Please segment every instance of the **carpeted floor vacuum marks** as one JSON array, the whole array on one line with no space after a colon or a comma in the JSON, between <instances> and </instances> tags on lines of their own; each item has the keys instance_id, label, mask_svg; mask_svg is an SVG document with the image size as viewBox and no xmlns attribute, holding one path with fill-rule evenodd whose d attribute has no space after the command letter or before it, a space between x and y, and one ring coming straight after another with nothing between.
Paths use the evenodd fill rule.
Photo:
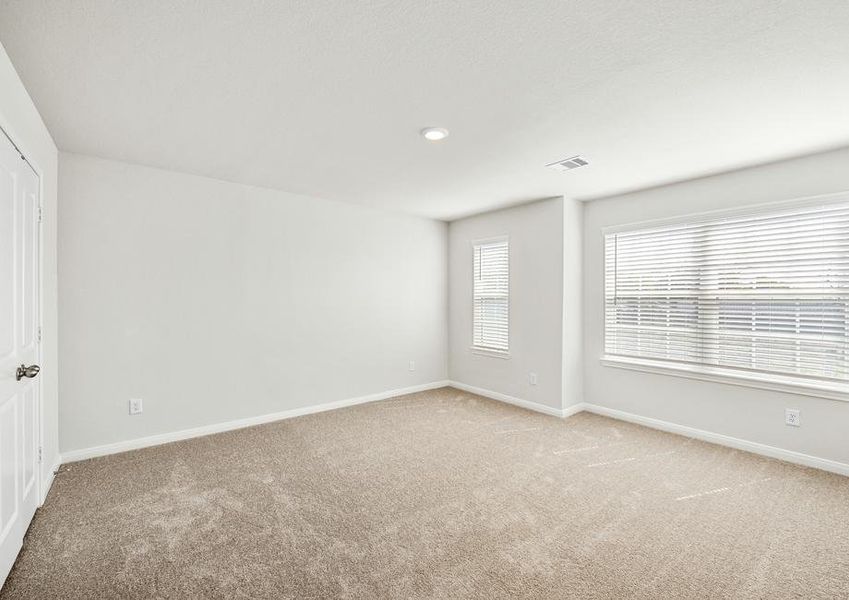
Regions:
<instances>
[{"instance_id":1,"label":"carpeted floor vacuum marks","mask_svg":"<svg viewBox=\"0 0 849 600\"><path fill-rule=\"evenodd\" d=\"M849 479L585 413L564 420L545 416L447 388L64 466L27 536L23 550L0 595L1 599L285 598L735 598L849 598Z\"/></svg>"}]
</instances>

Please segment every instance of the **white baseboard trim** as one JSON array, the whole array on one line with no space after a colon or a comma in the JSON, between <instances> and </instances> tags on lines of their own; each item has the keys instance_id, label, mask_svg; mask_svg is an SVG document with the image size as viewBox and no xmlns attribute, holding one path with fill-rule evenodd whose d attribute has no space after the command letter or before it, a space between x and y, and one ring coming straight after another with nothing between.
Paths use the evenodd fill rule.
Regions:
<instances>
[{"instance_id":1,"label":"white baseboard trim","mask_svg":"<svg viewBox=\"0 0 849 600\"><path fill-rule=\"evenodd\" d=\"M585 409L585 403L578 403L567 407L562 410L562 416L565 418L569 417L584 411Z\"/></svg>"},{"instance_id":2,"label":"white baseboard trim","mask_svg":"<svg viewBox=\"0 0 849 600\"><path fill-rule=\"evenodd\" d=\"M60 456L60 464L67 463L149 447L257 425L337 409L391 398L403 395L445 387L451 384L447 381L437 381L368 395L262 415L144 437L65 452Z\"/></svg>"},{"instance_id":3,"label":"white baseboard trim","mask_svg":"<svg viewBox=\"0 0 849 600\"><path fill-rule=\"evenodd\" d=\"M849 476L849 464L813 456L794 451L788 450L699 429L592 404L583 403L580 410L605 416L684 436L773 458L800 465Z\"/></svg>"},{"instance_id":4,"label":"white baseboard trim","mask_svg":"<svg viewBox=\"0 0 849 600\"><path fill-rule=\"evenodd\" d=\"M573 414L578 411L571 412L574 407L570 407L564 410L551 407L504 394L454 381L449 381L448 385L457 389L495 400L507 403L537 412L552 416L563 417Z\"/></svg>"},{"instance_id":5,"label":"white baseboard trim","mask_svg":"<svg viewBox=\"0 0 849 600\"><path fill-rule=\"evenodd\" d=\"M51 488L54 481L56 472L58 471L62 464L62 456L57 456L53 464L49 469L47 475L43 480L43 484L41 490L41 497L39 500L39 506L43 505Z\"/></svg>"},{"instance_id":6,"label":"white baseboard trim","mask_svg":"<svg viewBox=\"0 0 849 600\"><path fill-rule=\"evenodd\" d=\"M584 411L745 451L839 474L849 477L849 464L817 457L661 420L587 403L580 403L559 409L455 381L438 381L430 383L316 405L161 434L66 452L59 456L45 478L41 500L43 505L54 479L54 473L63 464L217 433L386 399L447 386L551 416L565 418Z\"/></svg>"}]
</instances>

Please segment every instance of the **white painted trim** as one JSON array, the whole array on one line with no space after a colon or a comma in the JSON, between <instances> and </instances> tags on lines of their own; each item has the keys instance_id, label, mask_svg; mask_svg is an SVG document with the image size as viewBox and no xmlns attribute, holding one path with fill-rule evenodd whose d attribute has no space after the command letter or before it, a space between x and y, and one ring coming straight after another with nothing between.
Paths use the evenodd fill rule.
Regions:
<instances>
[{"instance_id":1,"label":"white painted trim","mask_svg":"<svg viewBox=\"0 0 849 600\"><path fill-rule=\"evenodd\" d=\"M524 408L530 410L552 416L561 417L567 416L566 411L515 397L504 394L454 381L449 381L448 385L457 389ZM568 407L567 411L569 411L574 407ZM574 412L569 412L569 414L574 414Z\"/></svg>"},{"instance_id":2,"label":"white painted trim","mask_svg":"<svg viewBox=\"0 0 849 600\"><path fill-rule=\"evenodd\" d=\"M822 458L695 428L583 402L574 404L562 409L556 409L536 403L454 381L449 381L448 386L545 414L565 418L583 412L588 412L712 443L773 458L800 465L849 476L849 464Z\"/></svg>"},{"instance_id":3,"label":"white painted trim","mask_svg":"<svg viewBox=\"0 0 849 600\"><path fill-rule=\"evenodd\" d=\"M584 411L585 409L585 403L578 403L573 405L572 405L565 408L561 411L563 418L567 418Z\"/></svg>"},{"instance_id":4,"label":"white painted trim","mask_svg":"<svg viewBox=\"0 0 849 600\"><path fill-rule=\"evenodd\" d=\"M39 507L44 504L54 481L56 472L59 470L62 464L62 455L58 456L49 470L47 476L43 481L41 489L42 491L39 501ZM43 465L47 463L42 463Z\"/></svg>"},{"instance_id":5,"label":"white painted trim","mask_svg":"<svg viewBox=\"0 0 849 600\"><path fill-rule=\"evenodd\" d=\"M494 244L503 242L507 242L509 246L510 236L507 232L499 235L483 238L469 240L469 245L473 247L480 245ZM508 257L509 255L509 247L508 248ZM475 214L470 216L476 216Z\"/></svg>"},{"instance_id":6,"label":"white painted trim","mask_svg":"<svg viewBox=\"0 0 849 600\"><path fill-rule=\"evenodd\" d=\"M834 473L849 477L849 464L813 456L797 452L690 427L605 407L598 405L584 403L580 405L582 410L664 431L681 435L732 448Z\"/></svg>"},{"instance_id":7,"label":"white painted trim","mask_svg":"<svg viewBox=\"0 0 849 600\"><path fill-rule=\"evenodd\" d=\"M599 360L605 366L712 382L822 398L839 401L849 401L849 386L825 381L780 375L754 372L736 369L635 358L606 355Z\"/></svg>"},{"instance_id":8,"label":"white painted trim","mask_svg":"<svg viewBox=\"0 0 849 600\"><path fill-rule=\"evenodd\" d=\"M66 463L179 441L203 436L306 415L397 397L403 395L445 387L451 384L447 381L437 381L373 394L278 412L155 435L70 451L62 454L61 462Z\"/></svg>"},{"instance_id":9,"label":"white painted trim","mask_svg":"<svg viewBox=\"0 0 849 600\"><path fill-rule=\"evenodd\" d=\"M67 452L60 456L52 467L44 485L43 504L54 478L53 473L63 464L70 462L168 443L305 415L312 414L448 386L485 397L551 416L565 418L584 411L712 443L842 475L849 476L849 464L822 458L703 430L588 403L577 403L563 409L554 408L504 394L454 381L438 381L364 396L200 427L172 432Z\"/></svg>"},{"instance_id":10,"label":"white painted trim","mask_svg":"<svg viewBox=\"0 0 849 600\"><path fill-rule=\"evenodd\" d=\"M472 354L496 358L509 360L511 357L510 353L506 351L502 351L484 348L483 347L471 346L469 349Z\"/></svg>"}]
</instances>

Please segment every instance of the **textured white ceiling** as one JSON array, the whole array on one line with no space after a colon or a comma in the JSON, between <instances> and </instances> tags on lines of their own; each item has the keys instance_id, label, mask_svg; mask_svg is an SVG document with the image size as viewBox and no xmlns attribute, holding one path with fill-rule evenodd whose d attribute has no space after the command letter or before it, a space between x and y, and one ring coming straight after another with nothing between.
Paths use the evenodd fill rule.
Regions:
<instances>
[{"instance_id":1,"label":"textured white ceiling","mask_svg":"<svg viewBox=\"0 0 849 600\"><path fill-rule=\"evenodd\" d=\"M108 1L0 0L0 38L61 149L446 219L541 197L561 195L585 199L849 144L849 3L845 0L780 1L776 0L648 0L641 2L598 0L389 0L327 1L138 0ZM593 164L566 174L546 169L544 164L576 154L585 155ZM448 127L452 135L442 143L426 143L417 133L424 126Z\"/></svg>"}]
</instances>

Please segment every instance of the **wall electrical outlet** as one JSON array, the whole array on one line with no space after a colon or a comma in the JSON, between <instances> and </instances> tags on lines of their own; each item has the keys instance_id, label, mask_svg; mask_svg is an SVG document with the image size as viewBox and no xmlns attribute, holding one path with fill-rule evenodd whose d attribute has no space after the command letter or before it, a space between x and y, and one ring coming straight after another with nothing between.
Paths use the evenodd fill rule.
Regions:
<instances>
[{"instance_id":1,"label":"wall electrical outlet","mask_svg":"<svg viewBox=\"0 0 849 600\"><path fill-rule=\"evenodd\" d=\"M415 371L415 361L409 361L409 365L408 370L412 372L413 371Z\"/></svg>"},{"instance_id":2,"label":"wall electrical outlet","mask_svg":"<svg viewBox=\"0 0 849 600\"><path fill-rule=\"evenodd\" d=\"M800 410L787 408L785 411L785 421L786 425L791 426L799 427L801 425L800 418Z\"/></svg>"},{"instance_id":3,"label":"wall electrical outlet","mask_svg":"<svg viewBox=\"0 0 849 600\"><path fill-rule=\"evenodd\" d=\"M537 385L538 381L538 377L536 372L530 372L528 377L529 383L529 384L533 386Z\"/></svg>"},{"instance_id":4,"label":"wall electrical outlet","mask_svg":"<svg viewBox=\"0 0 849 600\"><path fill-rule=\"evenodd\" d=\"M141 398L129 399L129 414L132 415L141 414L143 411L143 402Z\"/></svg>"}]
</instances>

